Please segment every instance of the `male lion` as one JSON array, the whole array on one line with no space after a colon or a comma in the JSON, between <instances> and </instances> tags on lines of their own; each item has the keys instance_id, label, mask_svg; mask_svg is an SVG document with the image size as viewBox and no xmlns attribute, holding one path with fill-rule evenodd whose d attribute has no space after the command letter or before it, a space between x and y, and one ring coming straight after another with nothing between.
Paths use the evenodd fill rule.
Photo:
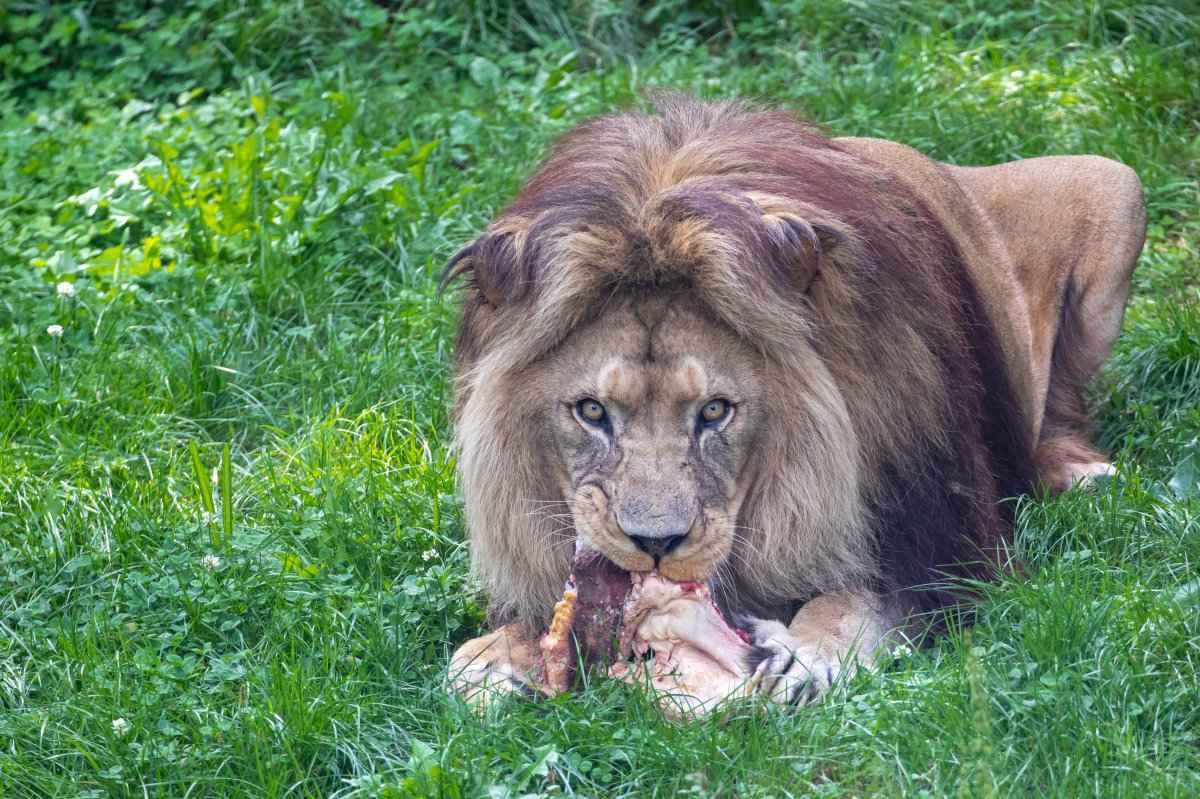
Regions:
<instances>
[{"instance_id":1,"label":"male lion","mask_svg":"<svg viewBox=\"0 0 1200 799\"><path fill-rule=\"evenodd\" d=\"M520 689L537 663L537 641L571 565L576 535L623 569L709 584L720 603L750 630L763 691L784 702L814 697L850 662L869 663L891 628L956 596L951 577L986 578L1000 566L1013 521L1004 500L1041 485L1056 491L1112 468L1090 443L1084 393L1119 332L1133 268L1145 236L1140 181L1127 166L1096 156L1046 157L975 169L937 163L901 144L866 138L831 138L794 117L733 102L704 103L673 94L658 100L656 114L618 113L586 122L567 134L489 230L450 260L443 282L466 277L457 347L456 419L460 470L474 568L490 596L493 633L462 645L451 662L458 691Z\"/></svg>"}]
</instances>

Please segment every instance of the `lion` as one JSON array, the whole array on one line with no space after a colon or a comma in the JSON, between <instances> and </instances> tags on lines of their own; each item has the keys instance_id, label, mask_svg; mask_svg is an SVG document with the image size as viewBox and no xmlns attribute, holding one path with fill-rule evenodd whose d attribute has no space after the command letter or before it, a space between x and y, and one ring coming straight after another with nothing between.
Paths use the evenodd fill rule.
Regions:
<instances>
[{"instance_id":1,"label":"lion","mask_svg":"<svg viewBox=\"0 0 1200 799\"><path fill-rule=\"evenodd\" d=\"M618 112L581 123L561 139L508 207L445 267L443 286L462 280L454 407L459 472L473 567L488 595L491 633L463 644L451 658L452 688L465 695L525 690L537 660L537 641L568 573L576 536L623 569L708 584L722 607L750 631L762 691L778 702L817 699L849 668L872 664L911 618L962 599L964 582L990 579L1006 567L1013 521L1011 498L1036 490L1062 491L1113 468L1091 442L1085 392L1117 337L1146 227L1142 188L1131 168L1098 156L1052 156L978 168L937 163L903 144L871 138L835 138L796 116L735 101L705 102L673 94L657 97L653 113Z\"/></svg>"}]
</instances>

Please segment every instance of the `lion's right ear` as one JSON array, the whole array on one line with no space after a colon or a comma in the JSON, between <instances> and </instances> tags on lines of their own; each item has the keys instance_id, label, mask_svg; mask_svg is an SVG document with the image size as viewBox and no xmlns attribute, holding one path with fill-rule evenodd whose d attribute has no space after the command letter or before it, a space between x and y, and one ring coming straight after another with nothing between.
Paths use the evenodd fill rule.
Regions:
<instances>
[{"instance_id":1,"label":"lion's right ear","mask_svg":"<svg viewBox=\"0 0 1200 799\"><path fill-rule=\"evenodd\" d=\"M788 197L758 192L748 192L746 196L754 203L760 213L770 247L770 262L776 279L783 285L805 292L820 271L831 253L848 240L848 234L834 224L821 220L820 210Z\"/></svg>"},{"instance_id":2,"label":"lion's right ear","mask_svg":"<svg viewBox=\"0 0 1200 799\"><path fill-rule=\"evenodd\" d=\"M778 259L777 267L781 274L802 290L806 290L819 273L829 254L846 240L846 236L835 227L817 222L811 222L796 213L778 212L765 213L763 218L766 225Z\"/></svg>"},{"instance_id":3,"label":"lion's right ear","mask_svg":"<svg viewBox=\"0 0 1200 799\"><path fill-rule=\"evenodd\" d=\"M438 291L440 296L454 281L466 276L466 289L477 291L485 302L494 307L499 307L512 298L513 291L519 287L520 281L516 279L519 257L517 232L508 230L501 230L486 233L457 252L448 262L439 281Z\"/></svg>"}]
</instances>

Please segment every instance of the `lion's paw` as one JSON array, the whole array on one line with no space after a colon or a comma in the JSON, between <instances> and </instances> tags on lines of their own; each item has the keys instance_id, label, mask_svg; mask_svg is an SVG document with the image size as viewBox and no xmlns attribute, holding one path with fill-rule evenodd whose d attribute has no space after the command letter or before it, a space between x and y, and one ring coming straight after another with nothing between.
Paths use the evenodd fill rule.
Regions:
<instances>
[{"instance_id":1,"label":"lion's paw","mask_svg":"<svg viewBox=\"0 0 1200 799\"><path fill-rule=\"evenodd\" d=\"M500 698L511 695L533 696L535 693L530 683L508 663L495 663L482 665L469 665L456 669L453 663L448 678L448 687L451 692L461 697L470 705L480 710L485 710Z\"/></svg>"},{"instance_id":2,"label":"lion's paw","mask_svg":"<svg viewBox=\"0 0 1200 799\"><path fill-rule=\"evenodd\" d=\"M485 710L500 698L512 695L535 696L536 692L532 678L536 662L526 641L515 635L509 627L464 643L455 653L451 659L447 675L447 688L453 693L461 697L478 710Z\"/></svg>"},{"instance_id":3,"label":"lion's paw","mask_svg":"<svg viewBox=\"0 0 1200 799\"><path fill-rule=\"evenodd\" d=\"M797 705L815 702L837 682L842 670L842 665L835 655L821 647L797 638L782 624L776 621L757 621L750 624L753 647L747 664L763 692L773 701L783 704Z\"/></svg>"}]
</instances>

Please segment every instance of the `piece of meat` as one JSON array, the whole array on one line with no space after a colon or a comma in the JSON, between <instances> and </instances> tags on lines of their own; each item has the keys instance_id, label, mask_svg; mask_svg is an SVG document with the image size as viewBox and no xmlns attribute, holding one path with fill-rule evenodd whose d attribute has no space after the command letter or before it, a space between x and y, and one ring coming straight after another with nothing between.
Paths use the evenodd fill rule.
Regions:
<instances>
[{"instance_id":1,"label":"piece of meat","mask_svg":"<svg viewBox=\"0 0 1200 799\"><path fill-rule=\"evenodd\" d=\"M607 668L618 657L618 642L624 615L624 609L631 586L631 575L596 551L577 543L571 574L565 584L563 597L556 605L548 631L541 641L543 679L538 687L542 692L552 696L568 690L580 656L586 663Z\"/></svg>"},{"instance_id":2,"label":"piece of meat","mask_svg":"<svg viewBox=\"0 0 1200 799\"><path fill-rule=\"evenodd\" d=\"M631 574L618 566L595 550L578 547L572 577L578 591L578 609L575 621L574 633L583 658L590 665L608 666L619 656L618 645L623 623L626 601L632 586Z\"/></svg>"},{"instance_id":3,"label":"piece of meat","mask_svg":"<svg viewBox=\"0 0 1200 799\"><path fill-rule=\"evenodd\" d=\"M707 587L698 583L676 583L653 572L633 575L633 585L625 605L621 652L624 658L610 667L610 676L633 683L647 685L660 694L659 703L668 714L681 717L698 715L710 711L725 700L753 694L756 680L746 664L751 647L746 638L727 623L713 601Z\"/></svg>"},{"instance_id":4,"label":"piece of meat","mask_svg":"<svg viewBox=\"0 0 1200 799\"><path fill-rule=\"evenodd\" d=\"M569 689L579 659L588 664L606 668L612 677L654 688L666 713L680 717L705 713L727 699L752 694L755 680L745 664L750 648L747 638L729 625L713 602L708 588L701 583L676 583L656 573L626 573L598 552L578 544L572 570L545 636L541 638L542 676L537 688L551 697Z\"/></svg>"}]
</instances>

